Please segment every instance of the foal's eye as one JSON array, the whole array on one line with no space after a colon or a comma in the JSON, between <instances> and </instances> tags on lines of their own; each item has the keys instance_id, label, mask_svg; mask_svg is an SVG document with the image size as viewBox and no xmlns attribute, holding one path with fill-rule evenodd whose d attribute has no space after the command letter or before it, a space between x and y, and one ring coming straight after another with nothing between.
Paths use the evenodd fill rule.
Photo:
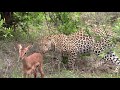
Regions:
<instances>
[{"instance_id":1,"label":"foal's eye","mask_svg":"<svg viewBox=\"0 0 120 90\"><path fill-rule=\"evenodd\" d=\"M25 52L25 54L26 54L26 53Z\"/></svg>"}]
</instances>

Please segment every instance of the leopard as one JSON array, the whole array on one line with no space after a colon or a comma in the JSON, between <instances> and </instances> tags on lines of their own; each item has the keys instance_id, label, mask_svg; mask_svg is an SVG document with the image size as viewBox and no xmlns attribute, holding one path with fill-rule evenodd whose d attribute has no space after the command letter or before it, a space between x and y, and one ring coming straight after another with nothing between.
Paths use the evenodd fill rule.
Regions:
<instances>
[{"instance_id":1,"label":"leopard","mask_svg":"<svg viewBox=\"0 0 120 90\"><path fill-rule=\"evenodd\" d=\"M83 34L85 33L82 31L78 31L78 32L68 35L63 34L59 34L46 36L42 38L39 45L40 45L41 51L43 51L43 53L44 53L51 50L55 51L55 53L58 52L61 54L59 55L67 55L68 57L68 59L67 68L71 70L71 69L74 70L75 62L78 57L78 54L89 53L93 53L97 55L98 55L107 48L110 47L109 40L108 38L103 38L99 41L96 42L94 38L91 36L87 34ZM57 57L58 57L58 55L54 55Z\"/></svg>"}]
</instances>

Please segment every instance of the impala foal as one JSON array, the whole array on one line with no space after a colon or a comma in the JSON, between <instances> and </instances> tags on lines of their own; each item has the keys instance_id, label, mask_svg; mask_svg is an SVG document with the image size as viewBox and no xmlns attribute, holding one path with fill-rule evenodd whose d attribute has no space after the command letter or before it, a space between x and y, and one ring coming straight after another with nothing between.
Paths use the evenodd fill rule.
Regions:
<instances>
[{"instance_id":1,"label":"impala foal","mask_svg":"<svg viewBox=\"0 0 120 90\"><path fill-rule=\"evenodd\" d=\"M31 46L32 45L26 46L28 47L23 48L21 44L18 44L19 54L20 59L21 59L23 64L23 68L24 78L26 78L26 76L31 77L29 76L33 74L35 79L37 76L37 68L40 73L41 75L41 78L44 78L43 65L43 55L42 57L41 53L34 53L28 56L26 54L29 49Z\"/></svg>"}]
</instances>

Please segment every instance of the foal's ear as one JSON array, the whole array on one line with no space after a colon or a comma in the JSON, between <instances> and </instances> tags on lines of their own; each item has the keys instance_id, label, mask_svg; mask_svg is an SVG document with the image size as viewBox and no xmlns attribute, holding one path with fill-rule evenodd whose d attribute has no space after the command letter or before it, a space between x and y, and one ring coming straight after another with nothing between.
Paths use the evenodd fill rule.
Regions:
<instances>
[{"instance_id":1,"label":"foal's ear","mask_svg":"<svg viewBox=\"0 0 120 90\"><path fill-rule=\"evenodd\" d=\"M29 50L28 49L32 47L33 47L33 45L28 45L25 49Z\"/></svg>"},{"instance_id":2,"label":"foal's ear","mask_svg":"<svg viewBox=\"0 0 120 90\"><path fill-rule=\"evenodd\" d=\"M22 49L22 45L20 44L17 45L17 46L20 51Z\"/></svg>"}]
</instances>

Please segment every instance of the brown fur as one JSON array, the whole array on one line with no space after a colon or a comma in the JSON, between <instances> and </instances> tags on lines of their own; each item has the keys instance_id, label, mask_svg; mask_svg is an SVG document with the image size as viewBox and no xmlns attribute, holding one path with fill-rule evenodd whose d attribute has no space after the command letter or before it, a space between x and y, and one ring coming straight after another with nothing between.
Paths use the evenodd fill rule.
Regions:
<instances>
[{"instance_id":1,"label":"brown fur","mask_svg":"<svg viewBox=\"0 0 120 90\"><path fill-rule=\"evenodd\" d=\"M30 46L26 47L27 48L22 48L21 44L18 44L19 52L19 56L22 60L23 66L24 77L26 77L27 74L28 78L31 74L34 74L34 78L38 77L37 76L37 67L41 75L41 79L42 78L44 77L43 66L43 57L41 53L34 53L28 56L26 56L26 52L28 51Z\"/></svg>"}]
</instances>

